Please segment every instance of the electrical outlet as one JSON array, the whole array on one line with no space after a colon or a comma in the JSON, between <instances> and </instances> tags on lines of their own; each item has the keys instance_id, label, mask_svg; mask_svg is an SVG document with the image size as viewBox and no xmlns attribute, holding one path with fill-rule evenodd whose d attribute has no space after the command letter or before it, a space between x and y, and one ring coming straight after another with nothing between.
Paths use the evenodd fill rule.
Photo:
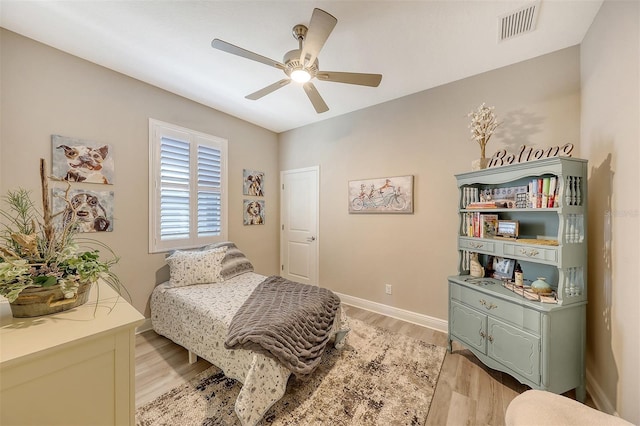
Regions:
<instances>
[{"instance_id":1,"label":"electrical outlet","mask_svg":"<svg viewBox=\"0 0 640 426\"><path fill-rule=\"evenodd\" d=\"M392 285L390 284L385 284L385 290L386 294L390 295L391 293L392 295Z\"/></svg>"}]
</instances>

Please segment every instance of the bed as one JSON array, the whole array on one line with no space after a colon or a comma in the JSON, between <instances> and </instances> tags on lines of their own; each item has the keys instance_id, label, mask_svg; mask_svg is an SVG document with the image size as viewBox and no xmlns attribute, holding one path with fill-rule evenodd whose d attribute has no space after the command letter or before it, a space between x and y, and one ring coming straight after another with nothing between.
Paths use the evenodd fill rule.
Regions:
<instances>
[{"instance_id":1,"label":"bed","mask_svg":"<svg viewBox=\"0 0 640 426\"><path fill-rule=\"evenodd\" d=\"M186 268L193 276L185 281L191 284L176 285L176 276L181 266L167 258L171 268L171 280L157 286L153 291L150 302L152 326L155 331L187 349L191 363L199 356L220 368L226 376L237 380L243 384L235 404L235 412L243 425L255 425L272 405L284 395L288 379L292 372L274 357L258 351L245 349L226 349L225 345L230 327L236 315L258 286L266 280L266 276L255 273L251 264L235 245L227 242L209 246L186 257L201 257L199 266L194 267L193 262ZM339 305L329 333L331 344L341 348L349 328L347 317ZM215 278L209 275L208 262L218 262L220 270L214 272ZM213 248L223 248L215 257L198 254ZM195 281L219 280L216 282L191 283Z\"/></svg>"}]
</instances>

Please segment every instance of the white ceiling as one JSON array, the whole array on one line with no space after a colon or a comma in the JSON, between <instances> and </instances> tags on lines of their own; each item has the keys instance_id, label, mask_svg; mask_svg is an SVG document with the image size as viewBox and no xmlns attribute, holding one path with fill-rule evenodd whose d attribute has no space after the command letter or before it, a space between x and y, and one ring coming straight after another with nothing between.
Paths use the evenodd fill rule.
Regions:
<instances>
[{"instance_id":1,"label":"white ceiling","mask_svg":"<svg viewBox=\"0 0 640 426\"><path fill-rule=\"evenodd\" d=\"M498 18L533 2L529 0L353 1L125 1L30 1L0 0L0 26L69 53L274 131L281 132L360 109L578 44L582 41L603 0L542 0L535 31L502 42L498 42ZM383 74L382 84L377 88L313 81L331 110L322 114L316 113L301 87L291 84L257 101L246 100L244 96L285 77L281 70L210 48L211 39L218 38L280 62L284 53L298 47L290 31L295 24L308 24L314 6L325 10L337 18L338 23L319 55L320 69L325 70Z\"/></svg>"}]
</instances>

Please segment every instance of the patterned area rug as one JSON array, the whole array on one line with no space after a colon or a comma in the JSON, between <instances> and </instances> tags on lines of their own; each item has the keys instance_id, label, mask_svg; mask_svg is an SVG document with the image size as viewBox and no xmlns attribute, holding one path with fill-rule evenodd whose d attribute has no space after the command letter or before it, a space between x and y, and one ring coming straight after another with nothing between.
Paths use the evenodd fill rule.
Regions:
<instances>
[{"instance_id":1,"label":"patterned area rug","mask_svg":"<svg viewBox=\"0 0 640 426\"><path fill-rule=\"evenodd\" d=\"M355 319L349 319L351 330L347 338L347 343L341 351L332 347L326 352L320 365L309 381L302 381L290 376L285 396L266 413L260 424L265 425L423 425L427 417L446 349L368 325ZM225 377L221 370L212 366L187 383L168 392L137 410L136 420L137 426L173 425L196 426L237 425L241 424L234 413L234 404L241 387L239 382Z\"/></svg>"}]
</instances>

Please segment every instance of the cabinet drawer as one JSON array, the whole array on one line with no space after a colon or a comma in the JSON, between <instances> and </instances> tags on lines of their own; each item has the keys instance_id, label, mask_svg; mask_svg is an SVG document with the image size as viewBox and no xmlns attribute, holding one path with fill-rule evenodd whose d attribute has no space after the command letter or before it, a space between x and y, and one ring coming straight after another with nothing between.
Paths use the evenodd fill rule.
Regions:
<instances>
[{"instance_id":1,"label":"cabinet drawer","mask_svg":"<svg viewBox=\"0 0 640 426\"><path fill-rule=\"evenodd\" d=\"M451 283L451 297L490 316L498 318L524 328L535 333L540 333L540 313L532 309L476 291L455 283Z\"/></svg>"},{"instance_id":2,"label":"cabinet drawer","mask_svg":"<svg viewBox=\"0 0 640 426\"><path fill-rule=\"evenodd\" d=\"M558 263L558 250L555 248L522 246L508 243L503 244L503 251L505 256L515 257L525 259L530 259L554 263Z\"/></svg>"},{"instance_id":3,"label":"cabinet drawer","mask_svg":"<svg viewBox=\"0 0 640 426\"><path fill-rule=\"evenodd\" d=\"M495 253L495 242L481 239L473 238L459 238L459 248L475 252L490 253Z\"/></svg>"}]
</instances>

